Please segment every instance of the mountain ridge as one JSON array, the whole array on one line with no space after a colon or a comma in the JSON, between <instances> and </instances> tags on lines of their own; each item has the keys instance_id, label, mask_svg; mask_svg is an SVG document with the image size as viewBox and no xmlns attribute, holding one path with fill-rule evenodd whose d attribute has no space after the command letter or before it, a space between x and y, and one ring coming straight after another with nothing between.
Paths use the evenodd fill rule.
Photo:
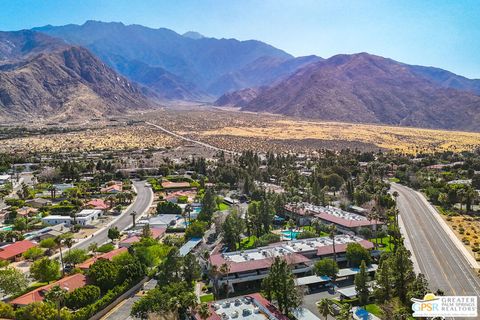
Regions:
<instances>
[{"instance_id":1,"label":"mountain ridge","mask_svg":"<svg viewBox=\"0 0 480 320\"><path fill-rule=\"evenodd\" d=\"M356 122L411 126L430 128L480 130L480 97L470 92L445 87L418 74L407 65L390 59L364 53L349 55L337 55L325 60L310 64L270 87L263 88L255 94L250 95L251 100L240 99L243 111L267 112L299 117L336 121ZM217 101L217 105L229 105L229 100L225 96ZM232 94L232 100L237 98Z\"/></svg>"}]
</instances>

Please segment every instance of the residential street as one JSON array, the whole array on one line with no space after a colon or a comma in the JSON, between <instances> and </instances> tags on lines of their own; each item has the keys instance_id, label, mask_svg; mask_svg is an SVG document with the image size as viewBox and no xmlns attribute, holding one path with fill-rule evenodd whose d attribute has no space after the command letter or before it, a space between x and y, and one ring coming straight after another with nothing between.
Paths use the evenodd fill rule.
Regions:
<instances>
[{"instance_id":1,"label":"residential street","mask_svg":"<svg viewBox=\"0 0 480 320\"><path fill-rule=\"evenodd\" d=\"M133 181L137 191L137 196L133 205L125 212L109 227L103 229L88 239L81 242L73 246L77 248L87 249L90 244L95 242L100 245L108 241L108 229L116 226L120 230L124 230L132 224L132 216L130 215L134 210L137 214L136 219L138 220L141 215L148 209L152 202L153 198L153 193L150 187L145 187L145 181Z\"/></svg>"},{"instance_id":2,"label":"residential street","mask_svg":"<svg viewBox=\"0 0 480 320\"><path fill-rule=\"evenodd\" d=\"M436 212L431 205L425 203L422 199L421 194L407 187L398 184L392 183L392 190L399 192L398 203L398 207L415 257L418 263L421 272L426 275L432 290L435 291L439 288L445 292L445 295L473 295L480 296L480 281L475 271L473 270L465 257L442 227L439 222L435 217Z\"/></svg>"}]
</instances>

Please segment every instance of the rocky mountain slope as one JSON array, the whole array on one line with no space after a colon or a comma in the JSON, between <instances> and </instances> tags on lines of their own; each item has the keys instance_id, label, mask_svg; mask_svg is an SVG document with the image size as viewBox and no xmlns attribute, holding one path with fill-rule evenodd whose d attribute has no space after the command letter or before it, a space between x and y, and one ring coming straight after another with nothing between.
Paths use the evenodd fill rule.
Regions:
<instances>
[{"instance_id":1,"label":"rocky mountain slope","mask_svg":"<svg viewBox=\"0 0 480 320\"><path fill-rule=\"evenodd\" d=\"M95 21L88 21L82 25L46 26L33 29L49 35L63 39L69 43L84 46L117 71L127 77L153 89L161 96L194 100L204 98L209 95L217 96L229 91L253 86L269 84L276 76L291 72L313 57L297 60L287 53L262 42L253 40L241 41L234 39L218 39L205 37L195 32L188 32L182 35L165 28L153 29L138 25L125 25L121 23L107 23ZM143 72L137 72L140 64ZM249 69L247 75L245 68Z\"/></svg>"},{"instance_id":2,"label":"rocky mountain slope","mask_svg":"<svg viewBox=\"0 0 480 320\"><path fill-rule=\"evenodd\" d=\"M18 32L0 32L0 117L6 119L23 119L52 118L63 119L84 117L93 117L123 113L131 110L147 108L153 106L153 102L145 97L144 93L151 94L119 75L94 56L85 48L67 45L61 41L30 31L20 31Z\"/></svg>"},{"instance_id":3,"label":"rocky mountain slope","mask_svg":"<svg viewBox=\"0 0 480 320\"><path fill-rule=\"evenodd\" d=\"M255 94L251 95L252 99L248 103L242 99L243 111L268 112L301 117L338 121L376 123L432 128L455 129L480 131L480 97L470 92L445 87L412 70L410 66L388 59L364 53L351 55L338 55L326 60L307 65L282 81ZM225 96L218 100L217 105L236 104L231 94L233 104Z\"/></svg>"}]
</instances>

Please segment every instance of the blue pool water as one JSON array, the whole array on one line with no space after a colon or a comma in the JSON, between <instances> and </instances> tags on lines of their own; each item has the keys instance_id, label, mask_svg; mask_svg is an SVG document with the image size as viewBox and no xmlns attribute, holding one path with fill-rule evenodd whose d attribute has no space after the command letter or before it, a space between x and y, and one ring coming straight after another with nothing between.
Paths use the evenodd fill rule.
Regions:
<instances>
[{"instance_id":1,"label":"blue pool water","mask_svg":"<svg viewBox=\"0 0 480 320\"><path fill-rule=\"evenodd\" d=\"M301 232L288 230L284 230L280 233L284 234L282 235L289 240L292 240L297 238L297 235Z\"/></svg>"}]
</instances>

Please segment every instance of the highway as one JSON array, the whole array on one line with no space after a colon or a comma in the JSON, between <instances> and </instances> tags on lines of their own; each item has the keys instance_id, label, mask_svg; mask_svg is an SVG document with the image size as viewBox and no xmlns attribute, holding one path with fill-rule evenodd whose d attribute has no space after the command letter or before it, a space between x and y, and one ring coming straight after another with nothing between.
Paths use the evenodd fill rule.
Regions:
<instances>
[{"instance_id":1,"label":"highway","mask_svg":"<svg viewBox=\"0 0 480 320\"><path fill-rule=\"evenodd\" d=\"M411 246L419 268L429 281L430 289L434 291L440 289L444 291L446 295L471 295L480 296L480 280L476 273L462 252L455 244L437 219L434 215L438 214L434 208L424 200L421 194L407 187L392 182L391 190L399 192L398 203L398 208Z\"/></svg>"},{"instance_id":2,"label":"highway","mask_svg":"<svg viewBox=\"0 0 480 320\"><path fill-rule=\"evenodd\" d=\"M216 151L222 151L227 154L235 155L239 155L240 153L229 150L219 148L209 144L196 140L191 139L178 134L156 124L149 122L145 122L145 124L152 126L170 135L185 141L203 146L204 147L212 149Z\"/></svg>"},{"instance_id":3,"label":"highway","mask_svg":"<svg viewBox=\"0 0 480 320\"><path fill-rule=\"evenodd\" d=\"M138 220L143 213L148 209L152 202L153 198L153 193L150 187L145 187L145 181L135 181L133 182L137 192L137 196L132 206L108 227L100 230L91 237L87 239L83 240L77 244L73 246L75 248L88 249L88 246L92 243L96 243L100 245L108 241L108 229L116 226L120 231L121 231L129 227L132 223L132 219L131 212L135 211L137 214L136 219Z\"/></svg>"}]
</instances>

